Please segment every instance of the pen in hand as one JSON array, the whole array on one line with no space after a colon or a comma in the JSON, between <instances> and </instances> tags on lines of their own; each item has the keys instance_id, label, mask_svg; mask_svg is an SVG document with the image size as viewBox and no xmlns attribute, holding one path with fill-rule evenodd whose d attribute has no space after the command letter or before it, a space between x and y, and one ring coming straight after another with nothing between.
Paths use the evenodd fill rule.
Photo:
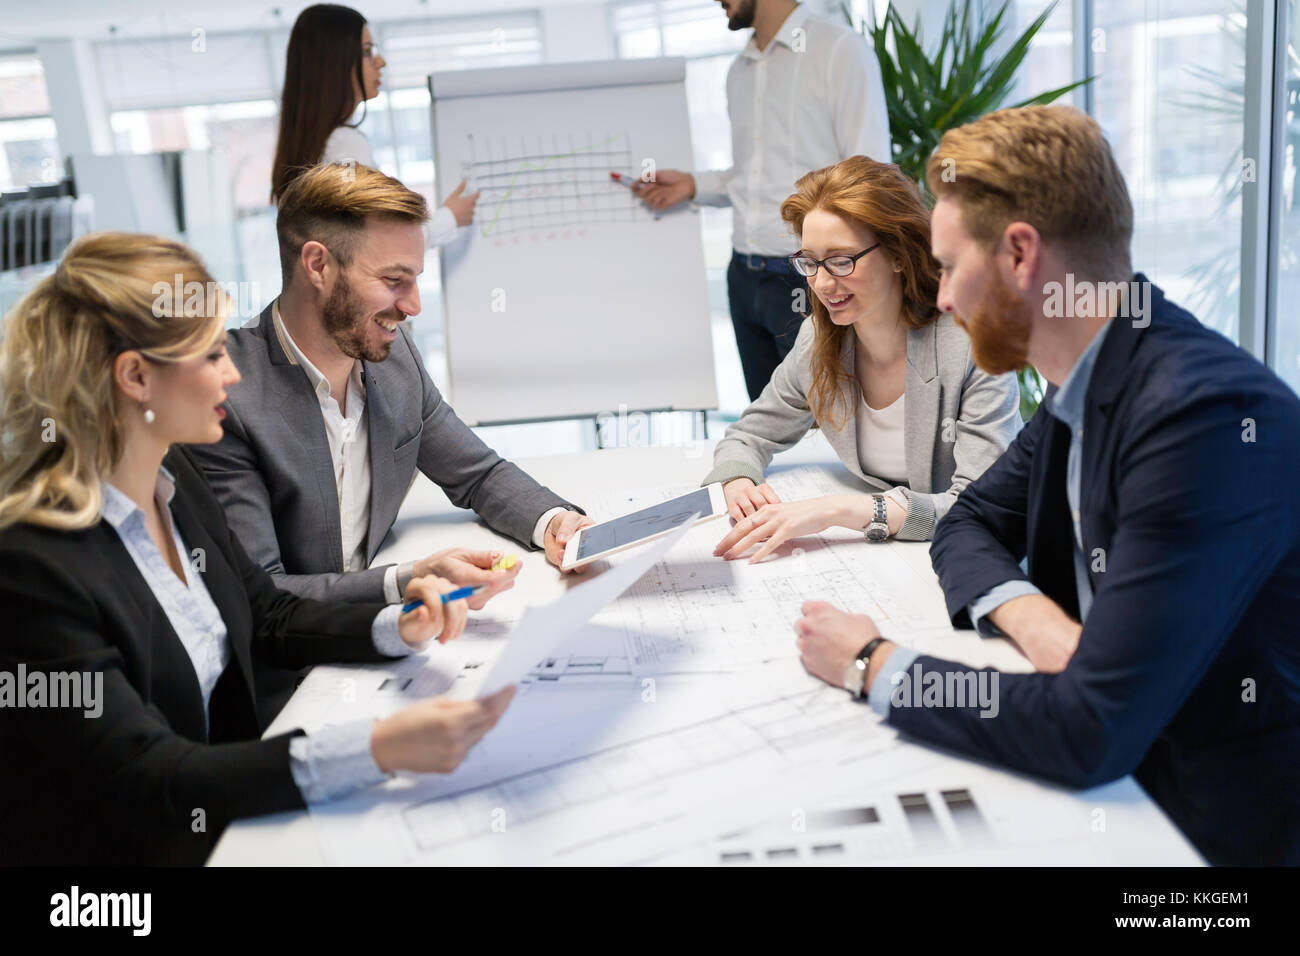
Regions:
<instances>
[{"instance_id":1,"label":"pen in hand","mask_svg":"<svg viewBox=\"0 0 1300 956\"><path fill-rule=\"evenodd\" d=\"M459 588L441 595L441 603L445 605L451 601L467 598L485 589L489 585L478 585ZM416 599L406 603L402 607L402 614L410 613L424 604L423 600Z\"/></svg>"}]
</instances>

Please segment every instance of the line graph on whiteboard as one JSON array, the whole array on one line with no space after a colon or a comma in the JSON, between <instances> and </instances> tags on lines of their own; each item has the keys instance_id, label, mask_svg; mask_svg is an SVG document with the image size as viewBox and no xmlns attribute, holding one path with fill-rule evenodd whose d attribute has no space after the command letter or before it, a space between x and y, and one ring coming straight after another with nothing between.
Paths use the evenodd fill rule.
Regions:
<instances>
[{"instance_id":1,"label":"line graph on whiteboard","mask_svg":"<svg viewBox=\"0 0 1300 956\"><path fill-rule=\"evenodd\" d=\"M634 162L627 133L554 133L532 136L467 136L466 154L462 161L462 175L469 180L468 191L482 191L475 212L475 226L482 238L504 243L530 232L534 238L559 239L584 235L588 224L635 222L655 217L628 188L610 179L613 171L635 178L640 173L640 161Z\"/></svg>"}]
</instances>

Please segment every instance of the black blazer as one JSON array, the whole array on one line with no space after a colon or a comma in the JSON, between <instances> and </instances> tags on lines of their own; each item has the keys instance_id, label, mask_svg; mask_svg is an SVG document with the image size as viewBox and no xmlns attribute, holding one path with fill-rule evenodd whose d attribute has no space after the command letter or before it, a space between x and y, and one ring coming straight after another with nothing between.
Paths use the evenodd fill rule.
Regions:
<instances>
[{"instance_id":1,"label":"black blazer","mask_svg":"<svg viewBox=\"0 0 1300 956\"><path fill-rule=\"evenodd\" d=\"M371 625L382 605L313 601L280 590L231 535L222 508L186 449L174 448L163 462L176 479L171 511L188 548L206 551L205 583L227 626L232 655L209 700L210 733L205 732L200 688L188 654L115 531L104 521L81 531L60 531L20 524L0 532L0 669L16 673L20 661L31 671L103 673L102 715L89 719L82 710L0 708L0 748L5 766L0 778L0 862L29 864L195 864L203 862L224 826L233 819L304 806L290 772L289 733L262 741L254 699L253 656L274 666L294 668L317 662L379 660L371 641Z\"/></svg>"},{"instance_id":2,"label":"black blazer","mask_svg":"<svg viewBox=\"0 0 1300 956\"><path fill-rule=\"evenodd\" d=\"M999 715L982 719L974 708L891 709L890 722L916 736L1074 786L1091 787L1132 773L1212 864L1300 864L1300 509L1293 486L1300 471L1300 400L1272 372L1153 289L1149 327L1116 318L1098 354L1085 401L1081 463L1081 530L1094 598L1077 651L1061 674L1001 674ZM1077 618L1073 531L1065 487L1070 429L1042 408L1001 458L966 490L937 528L931 552L954 624L969 626L967 607L979 595L1003 581L1027 579ZM922 656L922 669L957 670L953 665Z\"/></svg>"}]
</instances>

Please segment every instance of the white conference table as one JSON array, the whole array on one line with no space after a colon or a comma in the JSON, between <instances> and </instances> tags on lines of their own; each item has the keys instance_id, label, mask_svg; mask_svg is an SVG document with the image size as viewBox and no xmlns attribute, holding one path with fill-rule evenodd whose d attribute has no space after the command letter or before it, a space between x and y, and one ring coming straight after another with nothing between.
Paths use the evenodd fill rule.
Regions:
<instances>
[{"instance_id":1,"label":"white conference table","mask_svg":"<svg viewBox=\"0 0 1300 956\"><path fill-rule=\"evenodd\" d=\"M1120 822L1128 837L1114 838L1094 862L1134 864L1197 865L1204 861L1131 776L1081 794L975 762L969 762L972 771L996 786L1015 792L1023 807L1055 800L1058 821L1063 793L1071 811ZM472 513L453 507L439 487L417 474L387 544L375 560L380 564L417 558L443 548L456 546L517 552L524 564L515 588L493 600L517 602L520 607L553 601L576 577L559 575L538 552L527 552L486 528ZM613 489L641 489L695 482L711 467L713 440L675 446L621 448L518 460L519 467L563 497L578 504ZM308 812L294 811L238 821L223 834L207 864L215 866L326 864ZM1010 672L1033 669L1009 640L982 638L970 630L917 636L912 647L976 667L990 666ZM768 474L813 465L823 469L847 490L862 490L861 484L840 464L820 432L814 431L795 447L778 456ZM931 584L935 607L943 607L942 592L929 562L928 542L890 542L884 545L897 561L906 563ZM948 862L1055 862L1049 844L1037 855L953 858ZM662 862L700 862L700 856L688 854L668 857ZM887 862L946 862L942 859L913 861L892 859ZM906 743L906 747L923 751L924 744ZM273 725L268 734L284 729Z\"/></svg>"}]
</instances>

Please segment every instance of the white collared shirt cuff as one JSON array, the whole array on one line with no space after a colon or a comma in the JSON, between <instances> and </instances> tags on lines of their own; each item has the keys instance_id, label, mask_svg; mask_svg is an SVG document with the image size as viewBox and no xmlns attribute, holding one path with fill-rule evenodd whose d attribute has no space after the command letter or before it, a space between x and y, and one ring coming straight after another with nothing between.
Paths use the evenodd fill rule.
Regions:
<instances>
[{"instance_id":1,"label":"white collared shirt cuff","mask_svg":"<svg viewBox=\"0 0 1300 956\"><path fill-rule=\"evenodd\" d=\"M994 637L1006 637L1005 633L992 622L984 619L993 611L1003 604L1017 597L1043 593L1030 582L1021 580L1012 580L996 586L983 593L968 605L968 612L974 629L983 636Z\"/></svg>"},{"instance_id":2,"label":"white collared shirt cuff","mask_svg":"<svg viewBox=\"0 0 1300 956\"><path fill-rule=\"evenodd\" d=\"M376 765L371 749L371 741L374 719L366 718L339 725L327 726L310 735L293 737L289 744L291 774L305 802L309 804L316 804L340 798L358 790L384 781L389 777Z\"/></svg>"},{"instance_id":3,"label":"white collared shirt cuff","mask_svg":"<svg viewBox=\"0 0 1300 956\"><path fill-rule=\"evenodd\" d=\"M401 613L401 605L391 604L377 614L372 624L372 643L378 653L391 657L407 656L425 645L413 647L401 639L397 623Z\"/></svg>"},{"instance_id":4,"label":"white collared shirt cuff","mask_svg":"<svg viewBox=\"0 0 1300 956\"><path fill-rule=\"evenodd\" d=\"M429 220L423 225L427 248L443 245L455 238L459 228L454 215L450 209L444 205L440 205Z\"/></svg>"},{"instance_id":5,"label":"white collared shirt cuff","mask_svg":"<svg viewBox=\"0 0 1300 956\"><path fill-rule=\"evenodd\" d=\"M402 598L401 591L398 580L398 565L389 565L385 571L384 586L385 601L390 605L401 603Z\"/></svg>"},{"instance_id":6,"label":"white collared shirt cuff","mask_svg":"<svg viewBox=\"0 0 1300 956\"><path fill-rule=\"evenodd\" d=\"M691 174L695 181L696 191L691 202L701 205L717 206L730 205L730 200L726 185L726 174L718 171L693 171Z\"/></svg>"},{"instance_id":7,"label":"white collared shirt cuff","mask_svg":"<svg viewBox=\"0 0 1300 956\"><path fill-rule=\"evenodd\" d=\"M547 527L555 515L562 513L570 509L560 507L555 507L545 512L539 519L534 528L532 536L532 542L535 547L542 549L545 547L545 535Z\"/></svg>"}]
</instances>

